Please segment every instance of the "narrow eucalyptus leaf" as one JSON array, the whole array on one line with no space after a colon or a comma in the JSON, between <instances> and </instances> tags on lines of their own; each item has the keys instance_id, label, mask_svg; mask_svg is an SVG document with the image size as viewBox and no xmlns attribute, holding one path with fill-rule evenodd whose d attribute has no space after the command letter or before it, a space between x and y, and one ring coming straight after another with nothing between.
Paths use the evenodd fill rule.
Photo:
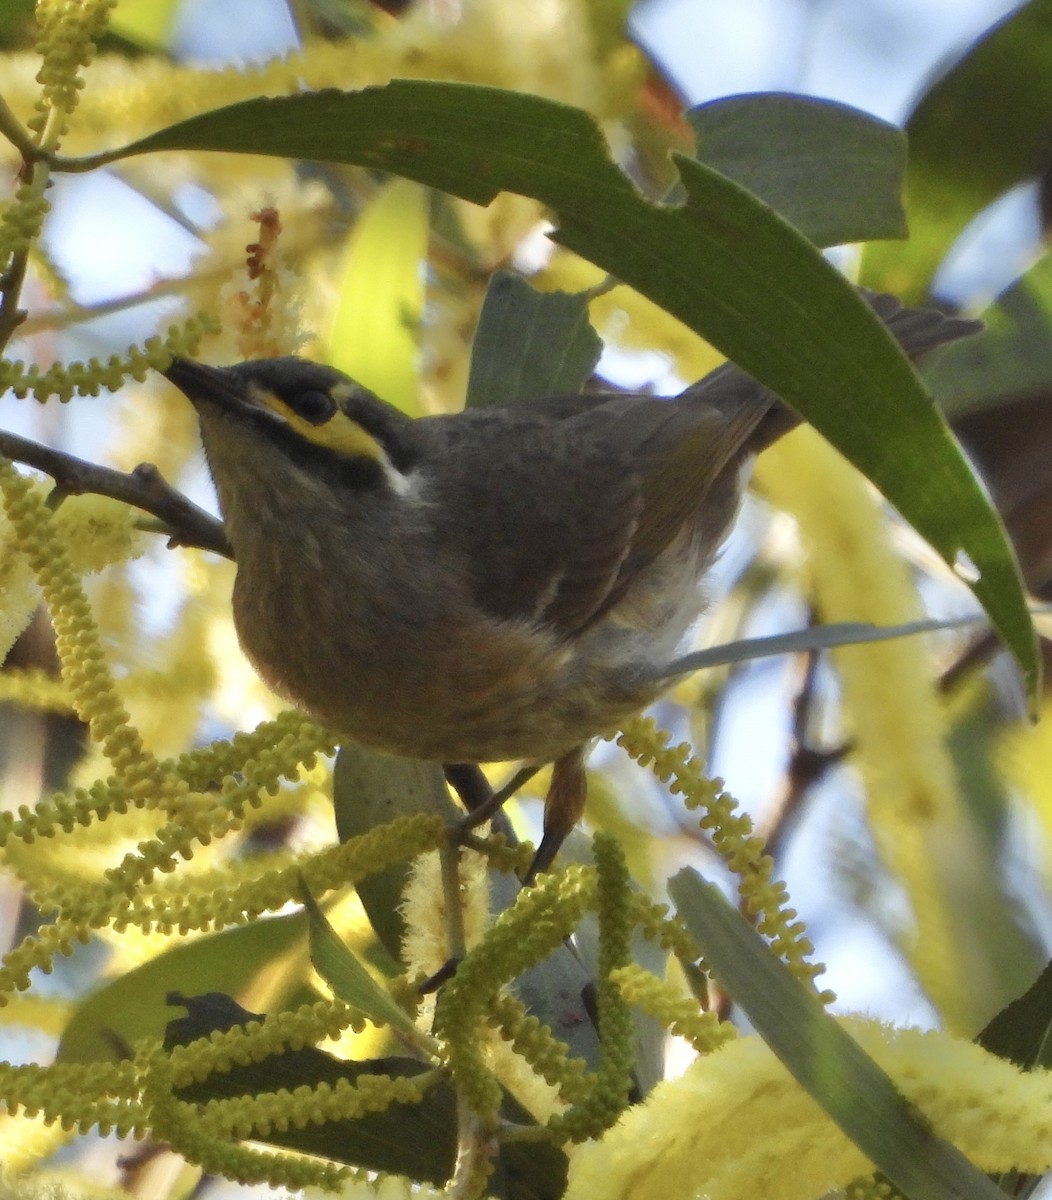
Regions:
<instances>
[{"instance_id":1,"label":"narrow eucalyptus leaf","mask_svg":"<svg viewBox=\"0 0 1052 1200\"><path fill-rule=\"evenodd\" d=\"M720 892L687 868L670 880L669 893L706 961L774 1053L830 1117L872 1162L910 1200L997 1200L1004 1195L955 1147L935 1135L921 1114L898 1091L889 1077L823 1007Z\"/></svg>"},{"instance_id":2,"label":"narrow eucalyptus leaf","mask_svg":"<svg viewBox=\"0 0 1052 1200\"><path fill-rule=\"evenodd\" d=\"M329 985L337 997L377 1024L389 1026L412 1037L417 1031L410 1018L373 979L365 967L339 937L309 892L304 887L303 900L309 923L309 936L311 960L316 970Z\"/></svg>"}]
</instances>

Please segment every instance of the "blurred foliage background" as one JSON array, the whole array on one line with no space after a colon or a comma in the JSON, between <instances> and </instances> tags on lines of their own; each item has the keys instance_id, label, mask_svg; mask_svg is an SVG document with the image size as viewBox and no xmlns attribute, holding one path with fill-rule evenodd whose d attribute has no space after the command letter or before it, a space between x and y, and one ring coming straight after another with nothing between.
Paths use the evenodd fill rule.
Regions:
<instances>
[{"instance_id":1,"label":"blurred foliage background","mask_svg":"<svg viewBox=\"0 0 1052 1200\"><path fill-rule=\"evenodd\" d=\"M631 6L606 0L296 1L257 20L294 48L246 62L213 40L206 67L183 54L213 37L206 6L143 0L73 5L12 1L0 7L7 200L0 332L8 341L0 429L122 472L153 462L168 482L214 512L191 410L149 367L174 349L217 362L292 352L332 362L414 416L463 406L473 337L493 274L513 269L540 291L589 292L587 314L605 344L596 377L611 385L672 392L718 365L722 356L682 322L546 236L548 216L540 202L505 191L485 208L386 172L338 163L178 150L121 159L84 175L53 170L46 192L32 197L17 125L71 157L120 147L194 115L252 97L384 84L394 77L474 82L538 95L583 109L601 125L615 162L655 201L678 181L669 152L693 155L698 124ZM418 925L442 885L437 873L415 878L418 897L403 919L391 915L405 877L377 875L360 896L330 865L334 851L396 811L445 811L445 790L429 775L392 778L346 756L337 768L334 822L333 747L326 734L289 723L239 652L228 612L233 564L206 550L171 546L137 510L97 495L51 497L36 483L52 532L83 584L106 676L97 693L74 679L55 600L16 520L0 528L0 800L10 816L3 853L3 1057L13 1064L125 1063L178 1013L164 998L222 992L253 1012L279 1013L322 998L349 962L318 957L324 927L314 919L314 965L296 879L304 871L342 943L379 978L441 966L448 944ZM1052 747L1046 722L1030 723L1017 670L990 634L956 631L884 646L789 656L710 670L679 686L656 714L752 814L838 997L833 1011L871 1013L970 1039L1033 983L1048 958ZM904 195L910 238L839 247L830 254L858 283L982 317L986 332L933 358L924 374L1002 515L1031 593L1052 601L1052 299L1045 248L1052 118L1052 3L1029 0L962 47L923 88L904 121L909 148ZM843 619L891 624L973 611L968 590L819 438L805 430L764 456L740 522L715 571L701 645ZM73 1107L65 1124L13 1113L0 1119L0 1158L10 1176L62 1181L79 1192L188 1195L216 1165L161 1121L152 1144L73 1134L108 1121ZM640 893L664 901L666 879L686 862L731 891L734 877L678 797L607 742L593 754L588 826L616 835ZM595 1055L578 965L562 963L519 991L527 1009L586 1028L574 1053ZM337 1030L341 1055L385 1062L403 1042L382 1030L376 994L359 978L336 994L378 1021ZM639 1030L638 1091L691 1058L685 1040ZM639 951L649 970L722 1016L741 1018L733 997ZM395 1123L375 1136L395 1152L365 1164L439 1182L439 1168L398 1156L400 1143L440 1136ZM981 263L1004 244L975 232L1009 203L1012 269ZM525 837L536 830L543 774L508 811ZM546 1107L505 1064L501 1080L537 1119ZM139 752L184 787L144 801L152 779ZM281 1058L289 1084L318 1081L320 1066ZM284 758L267 775L252 754L280 738ZM452 1101L428 1115L445 1134L455 1125ZM532 1194L560 1194L523 1166ZM80 54L83 85L59 95ZM801 1165L799 1195L823 1190ZM106 698L119 697L123 715L106 724ZM784 171L807 162L788 140ZM886 454L911 455L888 429ZM399 949L406 923L424 944ZM703 13L683 28L704 39ZM174 1141L196 1165L159 1148Z\"/></svg>"}]
</instances>

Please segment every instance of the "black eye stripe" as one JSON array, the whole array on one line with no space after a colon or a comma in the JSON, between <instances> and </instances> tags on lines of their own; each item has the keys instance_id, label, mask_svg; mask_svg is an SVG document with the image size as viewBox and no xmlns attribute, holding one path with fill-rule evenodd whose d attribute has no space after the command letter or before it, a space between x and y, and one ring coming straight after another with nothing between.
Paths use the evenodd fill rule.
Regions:
<instances>
[{"instance_id":1,"label":"black eye stripe","mask_svg":"<svg viewBox=\"0 0 1052 1200\"><path fill-rule=\"evenodd\" d=\"M336 413L336 404L330 394L317 388L294 393L284 397L285 401L294 412L312 425L322 425Z\"/></svg>"}]
</instances>

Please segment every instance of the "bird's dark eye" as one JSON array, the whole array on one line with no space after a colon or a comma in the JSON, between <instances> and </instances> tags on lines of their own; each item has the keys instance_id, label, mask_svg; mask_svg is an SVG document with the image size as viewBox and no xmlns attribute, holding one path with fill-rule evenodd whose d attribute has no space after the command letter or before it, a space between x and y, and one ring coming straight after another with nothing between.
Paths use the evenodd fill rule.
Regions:
<instances>
[{"instance_id":1,"label":"bird's dark eye","mask_svg":"<svg viewBox=\"0 0 1052 1200\"><path fill-rule=\"evenodd\" d=\"M336 411L336 404L329 393L316 389L298 392L286 398L290 407L300 416L311 424L316 425L321 425L330 419Z\"/></svg>"}]
</instances>

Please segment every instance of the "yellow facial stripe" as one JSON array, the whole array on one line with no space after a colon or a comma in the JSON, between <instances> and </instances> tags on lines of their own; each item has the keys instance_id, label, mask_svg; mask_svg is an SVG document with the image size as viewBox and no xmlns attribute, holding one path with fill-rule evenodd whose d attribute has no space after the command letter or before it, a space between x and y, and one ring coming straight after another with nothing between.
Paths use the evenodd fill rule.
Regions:
<instances>
[{"instance_id":1,"label":"yellow facial stripe","mask_svg":"<svg viewBox=\"0 0 1052 1200\"><path fill-rule=\"evenodd\" d=\"M272 392L259 390L253 398L283 418L289 428L305 441L349 458L364 458L382 462L385 456L380 443L360 425L338 409L330 419L319 425L312 424L294 411L285 401Z\"/></svg>"}]
</instances>

